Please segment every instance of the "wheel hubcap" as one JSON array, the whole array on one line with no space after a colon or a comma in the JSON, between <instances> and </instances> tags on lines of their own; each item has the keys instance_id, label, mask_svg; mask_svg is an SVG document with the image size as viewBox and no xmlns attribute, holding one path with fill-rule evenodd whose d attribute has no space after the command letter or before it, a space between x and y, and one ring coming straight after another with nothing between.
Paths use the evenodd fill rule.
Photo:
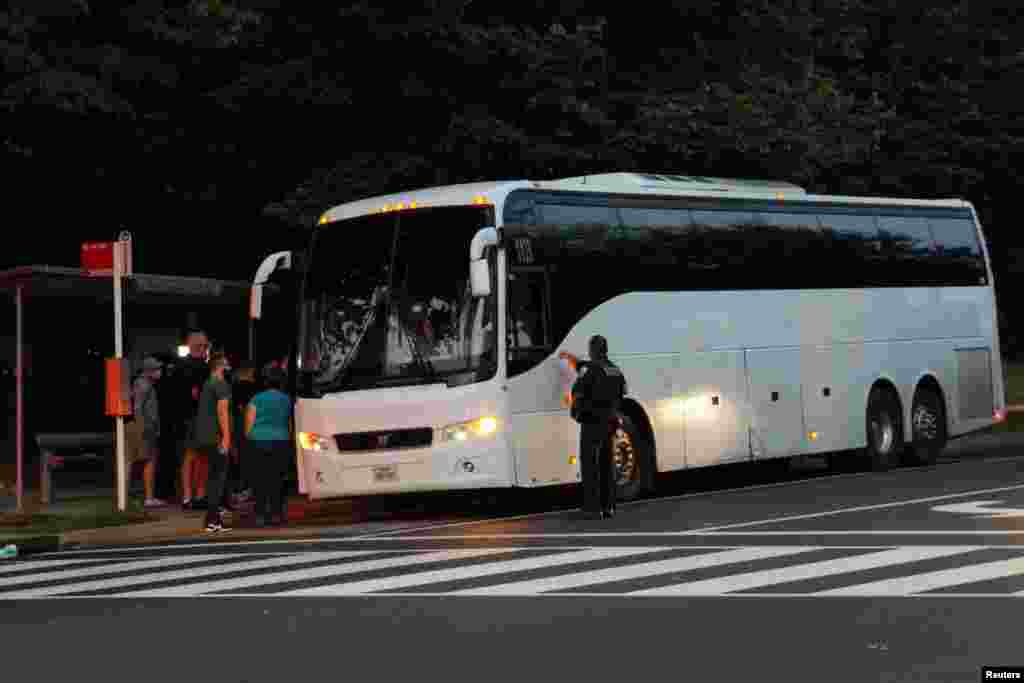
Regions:
<instances>
[{"instance_id":1,"label":"wheel hubcap","mask_svg":"<svg viewBox=\"0 0 1024 683\"><path fill-rule=\"evenodd\" d=\"M613 460L617 475L617 482L622 483L627 482L633 479L636 468L636 459L635 448L629 434L620 426L615 432L613 439Z\"/></svg>"},{"instance_id":2,"label":"wheel hubcap","mask_svg":"<svg viewBox=\"0 0 1024 683\"><path fill-rule=\"evenodd\" d=\"M895 439L895 429L892 417L884 413L877 416L872 420L871 425L876 451L882 455L887 455L891 452Z\"/></svg>"},{"instance_id":3,"label":"wheel hubcap","mask_svg":"<svg viewBox=\"0 0 1024 683\"><path fill-rule=\"evenodd\" d=\"M929 441L938 439L938 417L934 412L924 405L920 405L914 410L913 420L915 435L918 440Z\"/></svg>"}]
</instances>

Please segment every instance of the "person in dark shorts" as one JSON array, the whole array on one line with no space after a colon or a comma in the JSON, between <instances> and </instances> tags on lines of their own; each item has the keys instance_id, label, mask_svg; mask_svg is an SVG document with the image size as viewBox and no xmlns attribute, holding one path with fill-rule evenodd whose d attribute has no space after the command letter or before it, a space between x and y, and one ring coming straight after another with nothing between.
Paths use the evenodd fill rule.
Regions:
<instances>
[{"instance_id":1,"label":"person in dark shorts","mask_svg":"<svg viewBox=\"0 0 1024 683\"><path fill-rule=\"evenodd\" d=\"M255 478L256 514L262 516L265 525L285 524L287 517L283 494L284 482L292 452L290 437L292 422L292 401L284 391L287 379L285 372L279 368L270 367L265 370L265 384L268 388L254 396L247 406L245 426L248 442L247 455L251 460L251 471Z\"/></svg>"},{"instance_id":2,"label":"person in dark shorts","mask_svg":"<svg viewBox=\"0 0 1024 683\"><path fill-rule=\"evenodd\" d=\"M181 405L182 458L181 475L182 505L184 510L199 510L207 508L206 484L209 464L194 442L195 432L195 423L201 391L210 375L208 362L210 346L209 339L202 330L191 330L187 336L188 356L181 361L177 377L175 393ZM193 491L197 494L194 498Z\"/></svg>"},{"instance_id":3,"label":"person in dark shorts","mask_svg":"<svg viewBox=\"0 0 1024 683\"><path fill-rule=\"evenodd\" d=\"M229 486L232 496L228 496L229 500L234 497L239 504L250 500L254 491L254 474L252 470L252 461L247 452L247 437L245 429L245 415L249 402L262 388L257 379L257 367L252 364L244 364L238 370L232 382L233 453L232 462L230 467Z\"/></svg>"},{"instance_id":4,"label":"person in dark shorts","mask_svg":"<svg viewBox=\"0 0 1024 683\"><path fill-rule=\"evenodd\" d=\"M230 370L226 357L223 353L213 353L210 359L210 377L205 384L200 395L194 430L194 442L197 450L205 456L209 463L209 476L207 485L208 503L204 528L209 532L226 531L222 506L227 469L227 459L231 449L231 387L225 380L225 373Z\"/></svg>"}]
</instances>

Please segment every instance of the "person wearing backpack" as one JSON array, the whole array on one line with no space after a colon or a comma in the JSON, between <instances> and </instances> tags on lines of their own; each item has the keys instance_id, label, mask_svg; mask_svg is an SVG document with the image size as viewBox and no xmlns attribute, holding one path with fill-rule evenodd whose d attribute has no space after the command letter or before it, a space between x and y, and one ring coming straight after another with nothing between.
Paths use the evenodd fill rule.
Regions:
<instances>
[{"instance_id":1,"label":"person wearing backpack","mask_svg":"<svg viewBox=\"0 0 1024 683\"><path fill-rule=\"evenodd\" d=\"M578 361L570 354L563 355L575 368L578 376L572 388L570 414L581 425L580 438L580 462L583 485L583 510L586 517L593 519L614 517L616 509L616 493L617 485L612 456L612 438L616 429L621 402L627 391L625 377L619 368L608 359L608 343L603 336L595 335L588 341L590 361Z\"/></svg>"}]
</instances>

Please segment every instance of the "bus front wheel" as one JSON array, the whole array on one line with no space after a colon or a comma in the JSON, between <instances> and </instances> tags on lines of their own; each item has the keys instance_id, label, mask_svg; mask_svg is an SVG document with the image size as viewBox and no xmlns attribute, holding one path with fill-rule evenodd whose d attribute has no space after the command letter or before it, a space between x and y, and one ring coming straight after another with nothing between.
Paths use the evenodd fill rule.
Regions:
<instances>
[{"instance_id":1,"label":"bus front wheel","mask_svg":"<svg viewBox=\"0 0 1024 683\"><path fill-rule=\"evenodd\" d=\"M874 471L883 471L891 468L895 463L896 456L903 451L903 432L900 417L900 409L899 404L892 391L882 387L874 387L870 393L867 407L866 422L867 442L866 455Z\"/></svg>"},{"instance_id":2,"label":"bus front wheel","mask_svg":"<svg viewBox=\"0 0 1024 683\"><path fill-rule=\"evenodd\" d=\"M612 437L613 465L617 479L617 499L621 501L631 501L653 489L654 463L652 449L632 418L624 413L619 413L619 425Z\"/></svg>"}]
</instances>

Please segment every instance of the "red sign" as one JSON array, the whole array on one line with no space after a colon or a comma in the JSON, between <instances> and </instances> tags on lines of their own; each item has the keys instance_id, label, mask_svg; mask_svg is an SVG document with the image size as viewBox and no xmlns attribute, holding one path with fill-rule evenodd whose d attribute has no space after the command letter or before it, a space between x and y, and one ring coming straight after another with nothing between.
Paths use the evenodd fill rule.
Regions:
<instances>
[{"instance_id":1,"label":"red sign","mask_svg":"<svg viewBox=\"0 0 1024 683\"><path fill-rule=\"evenodd\" d=\"M87 242L82 244L81 249L81 268L87 271L91 274L99 274L101 273L112 274L113 268L114 242Z\"/></svg>"}]
</instances>

